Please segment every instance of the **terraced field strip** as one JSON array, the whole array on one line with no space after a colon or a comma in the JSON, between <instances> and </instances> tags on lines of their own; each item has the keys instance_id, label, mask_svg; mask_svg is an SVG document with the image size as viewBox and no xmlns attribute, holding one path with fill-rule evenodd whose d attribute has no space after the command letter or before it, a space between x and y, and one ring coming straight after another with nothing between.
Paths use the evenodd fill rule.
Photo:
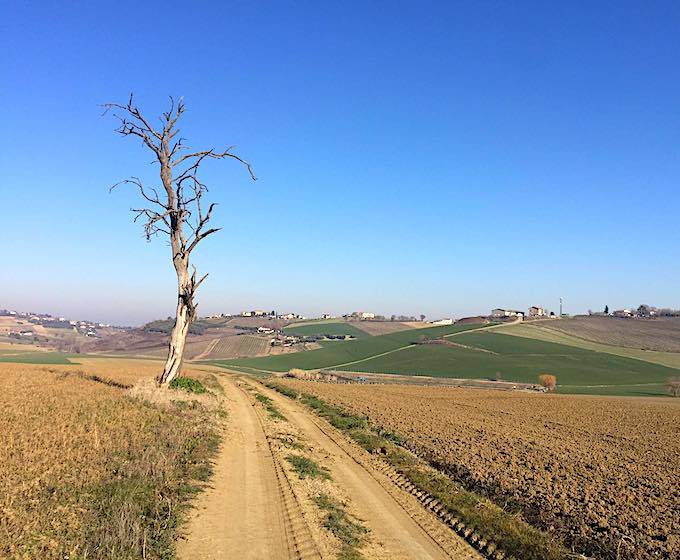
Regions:
<instances>
[{"instance_id":1,"label":"terraced field strip","mask_svg":"<svg viewBox=\"0 0 680 560\"><path fill-rule=\"evenodd\" d=\"M59 352L39 351L26 351L0 355L0 362L11 363L38 364L69 364L74 362L69 360L70 355Z\"/></svg>"},{"instance_id":2,"label":"terraced field strip","mask_svg":"<svg viewBox=\"0 0 680 560\"><path fill-rule=\"evenodd\" d=\"M267 354L270 348L269 339L262 337L251 335L236 335L220 338L210 350L211 351L205 353L201 359L227 359L232 358L261 356Z\"/></svg>"}]
</instances>

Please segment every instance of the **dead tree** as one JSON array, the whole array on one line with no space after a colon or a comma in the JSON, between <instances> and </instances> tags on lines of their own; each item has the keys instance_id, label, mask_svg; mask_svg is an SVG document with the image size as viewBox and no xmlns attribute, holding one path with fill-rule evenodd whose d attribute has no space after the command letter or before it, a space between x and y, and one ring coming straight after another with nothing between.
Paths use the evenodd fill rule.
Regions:
<instances>
[{"instance_id":1,"label":"dead tree","mask_svg":"<svg viewBox=\"0 0 680 560\"><path fill-rule=\"evenodd\" d=\"M184 144L185 139L179 136L178 122L186 110L182 98L176 104L171 97L169 110L160 116L161 127L154 127L135 104L131 95L127 104L106 103L104 114L111 110L121 125L115 131L123 136L137 137L154 155L154 162L159 164L161 188L147 187L135 176L114 185L129 184L135 186L146 203L145 207L130 209L135 214L134 222L143 221L147 242L159 234L168 235L178 283L178 294L175 323L170 337L167 360L163 370L156 378L158 384L169 384L181 371L186 341L190 326L196 315L196 291L208 275L197 278L196 268L190 264L190 255L202 240L220 230L209 225L216 203L205 204L203 198L208 189L197 177L201 164L208 159L233 159L245 166L252 180L256 178L249 163L232 152L233 146L221 151L213 150L192 151Z\"/></svg>"}]
</instances>

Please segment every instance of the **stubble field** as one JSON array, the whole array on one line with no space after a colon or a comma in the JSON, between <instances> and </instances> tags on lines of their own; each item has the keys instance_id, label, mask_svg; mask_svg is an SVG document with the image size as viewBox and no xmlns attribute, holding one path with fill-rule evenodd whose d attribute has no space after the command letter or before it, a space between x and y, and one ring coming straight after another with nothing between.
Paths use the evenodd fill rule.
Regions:
<instances>
[{"instance_id":1,"label":"stubble field","mask_svg":"<svg viewBox=\"0 0 680 560\"><path fill-rule=\"evenodd\" d=\"M0 364L0 557L10 559L87 559L168 558L174 547L174 534L188 499L197 489L197 481L205 479L210 471L210 461L218 443L219 397L202 398L154 390L149 384L160 364L147 361L93 359L79 365L56 365Z\"/></svg>"},{"instance_id":2,"label":"stubble field","mask_svg":"<svg viewBox=\"0 0 680 560\"><path fill-rule=\"evenodd\" d=\"M609 559L643 559L679 557L680 552L680 524L677 513L680 502L680 446L678 439L680 420L680 403L671 399L651 399L525 394L461 389L382 385L336 385L287 380L290 385L355 413L366 415L375 424L403 436L408 447L467 487L488 496L502 506L518 509L528 521L561 537L574 550Z\"/></svg>"}]
</instances>

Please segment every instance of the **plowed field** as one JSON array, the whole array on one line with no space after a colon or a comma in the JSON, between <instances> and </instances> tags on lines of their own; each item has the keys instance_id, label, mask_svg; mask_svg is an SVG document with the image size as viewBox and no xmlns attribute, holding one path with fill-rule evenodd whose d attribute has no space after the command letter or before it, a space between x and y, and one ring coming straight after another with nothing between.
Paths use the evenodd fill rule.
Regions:
<instances>
[{"instance_id":1,"label":"plowed field","mask_svg":"<svg viewBox=\"0 0 680 560\"><path fill-rule=\"evenodd\" d=\"M527 520L562 537L574 549L600 558L627 559L676 558L680 555L680 446L678 439L680 420L680 401L669 399L650 399L548 395L390 385L336 385L287 380L290 385L354 412L367 415L371 421L403 436L409 447L468 487L490 497L500 504L521 510Z\"/></svg>"}]
</instances>

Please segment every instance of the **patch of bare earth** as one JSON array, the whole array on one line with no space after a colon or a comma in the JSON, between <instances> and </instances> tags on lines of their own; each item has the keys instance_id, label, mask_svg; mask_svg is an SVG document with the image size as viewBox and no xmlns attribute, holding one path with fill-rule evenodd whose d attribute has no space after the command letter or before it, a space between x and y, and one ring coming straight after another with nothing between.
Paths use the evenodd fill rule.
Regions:
<instances>
[{"instance_id":1,"label":"patch of bare earth","mask_svg":"<svg viewBox=\"0 0 680 560\"><path fill-rule=\"evenodd\" d=\"M552 321L541 321L537 324L541 327L559 331L581 338L609 345L667 352L680 352L680 317L651 319L618 318L612 317L588 316L580 316L575 318Z\"/></svg>"},{"instance_id":2,"label":"patch of bare earth","mask_svg":"<svg viewBox=\"0 0 680 560\"><path fill-rule=\"evenodd\" d=\"M423 326L432 326L426 323L420 322L407 323L394 321L350 321L349 324L371 335L375 336L417 328L421 328Z\"/></svg>"},{"instance_id":3,"label":"patch of bare earth","mask_svg":"<svg viewBox=\"0 0 680 560\"><path fill-rule=\"evenodd\" d=\"M372 422L404 437L408 447L457 481L507 507L519 507L528 521L560 536L577 551L589 553L599 558L636 559L671 558L680 556L680 518L677 514L680 501L680 443L678 439L680 420L680 401L671 399L654 399L524 394L464 389L384 385L343 385L296 381L285 381L292 387L312 394L355 413L368 416Z\"/></svg>"},{"instance_id":4,"label":"patch of bare earth","mask_svg":"<svg viewBox=\"0 0 680 560\"><path fill-rule=\"evenodd\" d=\"M237 376L223 376L223 384L230 411L230 420L225 444L217 461L211 489L199 498L195 512L186 528L187 540L180 545L180 558L200 559L241 558L247 559L334 558L365 560L447 559L480 560L479 554L422 507L414 497L395 486L387 477L369 466L370 455L299 404L251 380ZM428 527L436 534L432 524L443 532L434 536L422 527Z\"/></svg>"}]
</instances>

